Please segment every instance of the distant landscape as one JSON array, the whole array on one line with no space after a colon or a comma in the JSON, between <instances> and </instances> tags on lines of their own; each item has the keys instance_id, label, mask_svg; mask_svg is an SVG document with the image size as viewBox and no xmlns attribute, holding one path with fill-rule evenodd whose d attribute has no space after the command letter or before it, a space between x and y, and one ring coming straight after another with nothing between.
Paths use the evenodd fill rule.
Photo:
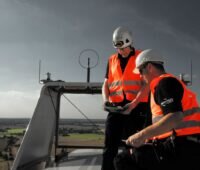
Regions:
<instances>
[{"instance_id":1,"label":"distant landscape","mask_svg":"<svg viewBox=\"0 0 200 170\"><path fill-rule=\"evenodd\" d=\"M15 126L13 125L22 126L27 126L30 120L29 118L0 118L0 128L6 126ZM61 125L75 123L86 123L90 124L90 122L88 120L84 119L60 119L60 123ZM102 124L103 123L104 125L105 121L104 119L90 119L90 121L98 124Z\"/></svg>"},{"instance_id":2,"label":"distant landscape","mask_svg":"<svg viewBox=\"0 0 200 170\"><path fill-rule=\"evenodd\" d=\"M105 125L105 120L103 119L88 119L90 120L84 119L60 119L59 122L59 130L63 132L63 131L71 133L78 132L78 133L85 132L92 132L99 130L103 130ZM31 119L25 118L0 118L0 132L2 132L7 129L26 129L27 126L30 120Z\"/></svg>"},{"instance_id":3,"label":"distant landscape","mask_svg":"<svg viewBox=\"0 0 200 170\"><path fill-rule=\"evenodd\" d=\"M59 121L58 136L58 145L61 145L70 149L70 147L74 148L75 147L80 147L84 146L88 147L92 146L103 147L104 136L105 124L105 120L103 119L92 119L88 120L84 119L60 119ZM21 143L21 141L23 137L28 124L31 119L25 118L0 118L0 170L5 170L9 169L12 164L12 162L15 157L17 150ZM58 152L59 154L59 150L58 148Z\"/></svg>"}]
</instances>

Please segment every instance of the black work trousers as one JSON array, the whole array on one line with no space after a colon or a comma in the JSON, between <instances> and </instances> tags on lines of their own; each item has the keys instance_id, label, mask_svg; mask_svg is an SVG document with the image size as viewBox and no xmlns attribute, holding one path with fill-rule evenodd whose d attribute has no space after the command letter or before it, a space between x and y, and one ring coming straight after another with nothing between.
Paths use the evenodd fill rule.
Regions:
<instances>
[{"instance_id":1,"label":"black work trousers","mask_svg":"<svg viewBox=\"0 0 200 170\"><path fill-rule=\"evenodd\" d=\"M139 103L135 109L133 109L129 115L125 115L118 113L109 113L107 117L105 131L105 139L103 155L102 166L102 170L114 170L114 166L113 161L118 152L118 150L119 146L123 145L122 141L120 140L125 139L126 139L131 135L147 126L147 125L151 124L151 115L149 105L148 103Z\"/></svg>"},{"instance_id":2,"label":"black work trousers","mask_svg":"<svg viewBox=\"0 0 200 170\"><path fill-rule=\"evenodd\" d=\"M128 149L124 151L116 156L114 161L115 167L116 170L168 170L172 169L191 170L200 170L199 161L200 163L200 141L194 140L188 140L187 137L177 137L173 142L173 143L168 139L164 141L157 143L156 145L152 144L145 144L138 148L133 148L132 150L132 154Z\"/></svg>"}]
</instances>

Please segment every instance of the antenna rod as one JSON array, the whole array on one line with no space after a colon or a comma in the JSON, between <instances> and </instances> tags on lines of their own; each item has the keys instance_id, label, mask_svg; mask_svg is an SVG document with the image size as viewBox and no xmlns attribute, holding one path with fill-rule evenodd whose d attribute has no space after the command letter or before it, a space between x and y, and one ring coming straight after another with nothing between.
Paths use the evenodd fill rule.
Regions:
<instances>
[{"instance_id":1,"label":"antenna rod","mask_svg":"<svg viewBox=\"0 0 200 170\"><path fill-rule=\"evenodd\" d=\"M91 82L90 81L90 58L88 58L88 62L87 73L87 83Z\"/></svg>"},{"instance_id":2,"label":"antenna rod","mask_svg":"<svg viewBox=\"0 0 200 170\"><path fill-rule=\"evenodd\" d=\"M41 84L40 73L41 75L41 60L39 60L39 84Z\"/></svg>"},{"instance_id":3,"label":"antenna rod","mask_svg":"<svg viewBox=\"0 0 200 170\"><path fill-rule=\"evenodd\" d=\"M191 78L190 85L192 85L192 80L193 78L192 79L193 74L192 69L193 71L192 66L192 58L191 60Z\"/></svg>"}]
</instances>

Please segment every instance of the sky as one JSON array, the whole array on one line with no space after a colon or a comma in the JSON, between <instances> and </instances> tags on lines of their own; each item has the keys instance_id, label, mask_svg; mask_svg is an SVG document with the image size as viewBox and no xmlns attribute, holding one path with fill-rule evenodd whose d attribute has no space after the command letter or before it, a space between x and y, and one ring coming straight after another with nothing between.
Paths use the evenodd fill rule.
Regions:
<instances>
[{"instance_id":1,"label":"sky","mask_svg":"<svg viewBox=\"0 0 200 170\"><path fill-rule=\"evenodd\" d=\"M46 73L50 71L52 80L63 80L67 82L86 82L86 69L80 66L79 61L79 57L83 66L87 66L87 59L89 55L91 65L95 65L98 59L98 65L91 70L91 82L103 82L106 70L107 61L110 55L116 52L112 45L112 33L118 26L122 26L130 30L133 36L133 46L137 49L144 49L151 48L160 52L164 57L166 62L165 67L167 71L177 76L181 73L186 73L186 79L190 80L190 62L192 59L192 84L189 88L195 91L200 102L200 71L199 67L200 63L200 12L199 8L200 4L198 0L115 0L86 0L82 1L78 0L1 0L0 3L0 100L0 118L19 118L23 117L30 118L32 116L38 100L42 86L39 82L39 62L41 59L41 78L46 80ZM90 118L105 118L108 114L102 110L102 99L100 95L95 96L81 95L74 95L64 94L81 110ZM66 118L83 118L81 114L62 97L61 113L61 117Z\"/></svg>"}]
</instances>

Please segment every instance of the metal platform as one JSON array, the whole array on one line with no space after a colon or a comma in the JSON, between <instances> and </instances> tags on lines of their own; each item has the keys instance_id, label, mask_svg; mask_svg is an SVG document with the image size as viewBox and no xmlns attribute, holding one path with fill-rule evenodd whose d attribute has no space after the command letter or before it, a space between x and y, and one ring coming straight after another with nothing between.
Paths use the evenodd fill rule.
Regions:
<instances>
[{"instance_id":1,"label":"metal platform","mask_svg":"<svg viewBox=\"0 0 200 170\"><path fill-rule=\"evenodd\" d=\"M68 156L64 157L63 158L60 162L61 163L57 164L55 167L49 168L44 169L46 170L100 170L101 168L102 154L102 150L100 149L78 149L70 153L69 154Z\"/></svg>"}]
</instances>

